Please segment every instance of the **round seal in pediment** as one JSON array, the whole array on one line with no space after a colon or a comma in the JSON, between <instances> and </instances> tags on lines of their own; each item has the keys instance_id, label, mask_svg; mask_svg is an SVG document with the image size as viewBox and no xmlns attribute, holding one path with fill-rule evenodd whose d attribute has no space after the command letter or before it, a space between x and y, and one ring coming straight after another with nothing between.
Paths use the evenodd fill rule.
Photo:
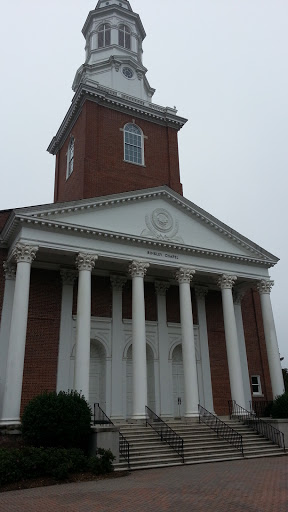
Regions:
<instances>
[{"instance_id":1,"label":"round seal in pediment","mask_svg":"<svg viewBox=\"0 0 288 512\"><path fill-rule=\"evenodd\" d=\"M172 230L174 225L173 219L169 212L168 211L164 209L158 208L153 211L151 218L152 224L155 229L161 232L168 232Z\"/></svg>"}]
</instances>

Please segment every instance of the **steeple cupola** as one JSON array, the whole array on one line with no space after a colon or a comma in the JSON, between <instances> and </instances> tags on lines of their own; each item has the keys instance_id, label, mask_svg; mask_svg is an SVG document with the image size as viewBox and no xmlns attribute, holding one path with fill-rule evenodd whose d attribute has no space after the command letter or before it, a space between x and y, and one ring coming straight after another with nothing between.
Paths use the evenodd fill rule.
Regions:
<instances>
[{"instance_id":1,"label":"steeple cupola","mask_svg":"<svg viewBox=\"0 0 288 512\"><path fill-rule=\"evenodd\" d=\"M155 91L149 84L146 75L147 71L142 62L142 43L146 34L139 15L133 12L129 0L99 0L95 10L90 11L82 31L86 41L86 61L77 71L72 87L75 92L81 83L92 86L105 87L133 96L142 100L150 101Z\"/></svg>"}]
</instances>

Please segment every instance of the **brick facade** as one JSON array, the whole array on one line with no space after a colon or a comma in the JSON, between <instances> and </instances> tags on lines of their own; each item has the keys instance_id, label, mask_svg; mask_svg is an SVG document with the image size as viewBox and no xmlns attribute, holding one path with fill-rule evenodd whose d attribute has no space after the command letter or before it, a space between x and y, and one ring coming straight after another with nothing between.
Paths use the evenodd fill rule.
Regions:
<instances>
[{"instance_id":1,"label":"brick facade","mask_svg":"<svg viewBox=\"0 0 288 512\"><path fill-rule=\"evenodd\" d=\"M165 185L182 195L182 186L180 181L177 130L148 121L101 106L91 101L86 100L79 116L64 144L57 154L56 163L54 201L59 202L101 196ZM144 144L145 166L124 162L123 128L125 124L134 122L142 129L145 137ZM71 135L75 138L74 169L70 177L66 180L67 158L68 147Z\"/></svg>"},{"instance_id":2,"label":"brick facade","mask_svg":"<svg viewBox=\"0 0 288 512\"><path fill-rule=\"evenodd\" d=\"M59 273L53 271L32 269L31 276L28 321L25 356L22 395L21 412L32 397L46 390L51 391L56 389L59 337L61 306L61 300L62 286Z\"/></svg>"},{"instance_id":3,"label":"brick facade","mask_svg":"<svg viewBox=\"0 0 288 512\"><path fill-rule=\"evenodd\" d=\"M22 398L22 409L31 398L43 390L56 390L58 348L60 323L62 283L58 272L32 269L31 278L28 323L24 370ZM228 415L228 402L231 398L223 316L221 292L210 290L206 298L206 310L212 386L215 412L220 415ZM249 373L250 375L260 375L264 399L272 400L272 393L261 311L260 298L257 292L249 289L242 301L242 309ZM91 306L92 316L112 318L112 289L109 277L92 276L92 301ZM171 286L167 292L167 322L180 323L179 290L178 286ZM157 299L153 283L146 282L144 287L145 293L145 313L147 321L157 321ZM123 319L132 319L132 281L128 280L123 289ZM198 324L196 299L193 289L191 293L194 323ZM2 273L0 279L0 304L2 306L5 280ZM74 287L73 314L77 315L77 281ZM7 251L2 249L0 253L0 266L7 257Z\"/></svg>"}]
</instances>

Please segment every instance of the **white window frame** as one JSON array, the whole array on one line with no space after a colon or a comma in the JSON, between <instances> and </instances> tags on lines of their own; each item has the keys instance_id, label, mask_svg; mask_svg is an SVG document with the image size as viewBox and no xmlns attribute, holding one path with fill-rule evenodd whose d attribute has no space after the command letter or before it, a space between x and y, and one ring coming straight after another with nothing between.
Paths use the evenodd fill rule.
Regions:
<instances>
[{"instance_id":1,"label":"white window frame","mask_svg":"<svg viewBox=\"0 0 288 512\"><path fill-rule=\"evenodd\" d=\"M67 161L66 176L66 180L70 177L73 172L74 168L74 164L75 146L75 139L72 135L69 140L67 155Z\"/></svg>"},{"instance_id":2,"label":"white window frame","mask_svg":"<svg viewBox=\"0 0 288 512\"><path fill-rule=\"evenodd\" d=\"M123 129L124 143L124 161L130 163L135 164L133 165L145 166L144 155L144 138L143 132L139 126L134 123L126 123ZM139 137L141 138L141 163L138 162L130 159L126 158L126 146L134 147L139 148L140 146L137 146L133 144L129 144L126 140L127 127L130 127L128 126L133 126L139 130Z\"/></svg>"},{"instance_id":3,"label":"white window frame","mask_svg":"<svg viewBox=\"0 0 288 512\"><path fill-rule=\"evenodd\" d=\"M261 383L261 379L260 375L251 375L251 379L252 395L255 396L263 396ZM258 391L254 391L253 388L253 386L258 386ZM257 379L257 383L253 383L253 379Z\"/></svg>"},{"instance_id":4,"label":"white window frame","mask_svg":"<svg viewBox=\"0 0 288 512\"><path fill-rule=\"evenodd\" d=\"M102 23L99 27L97 31L97 48L100 49L105 48L111 46L111 25L108 23ZM100 46L99 43L99 36L102 31L103 35L103 46ZM109 42L110 43L106 44L106 35L108 31L109 33Z\"/></svg>"},{"instance_id":5,"label":"white window frame","mask_svg":"<svg viewBox=\"0 0 288 512\"><path fill-rule=\"evenodd\" d=\"M124 24L120 24L118 30L118 43L121 47L126 49L131 50L131 30L128 26ZM124 44L123 46L120 42L120 35L121 31L123 35ZM127 47L126 44L126 36L129 36L129 44Z\"/></svg>"}]
</instances>

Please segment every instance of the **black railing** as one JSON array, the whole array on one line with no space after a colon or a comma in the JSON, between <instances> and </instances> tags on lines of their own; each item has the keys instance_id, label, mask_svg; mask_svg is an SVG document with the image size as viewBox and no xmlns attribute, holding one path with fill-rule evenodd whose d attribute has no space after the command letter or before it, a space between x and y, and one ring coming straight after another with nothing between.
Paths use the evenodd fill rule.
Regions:
<instances>
[{"instance_id":1,"label":"black railing","mask_svg":"<svg viewBox=\"0 0 288 512\"><path fill-rule=\"evenodd\" d=\"M127 440L119 430L119 451L120 453L128 463L128 467L130 468L130 446L128 441Z\"/></svg>"},{"instance_id":2,"label":"black railing","mask_svg":"<svg viewBox=\"0 0 288 512\"><path fill-rule=\"evenodd\" d=\"M99 424L99 425L110 424L114 426L114 425L110 418L108 417L100 406L99 403L94 403L94 425Z\"/></svg>"},{"instance_id":3,"label":"black railing","mask_svg":"<svg viewBox=\"0 0 288 512\"><path fill-rule=\"evenodd\" d=\"M173 450L177 452L182 459L183 464L184 462L184 442L182 438L166 423L155 413L148 407L146 405L146 426L150 425L157 433L160 436L161 440L165 442L170 445Z\"/></svg>"},{"instance_id":4,"label":"black railing","mask_svg":"<svg viewBox=\"0 0 288 512\"><path fill-rule=\"evenodd\" d=\"M94 425L105 425L110 424L108 425L116 426L115 425L111 420L105 413L98 403L94 403ZM119 430L119 451L120 453L128 463L128 467L130 468L130 446L128 441L127 440Z\"/></svg>"},{"instance_id":5,"label":"black railing","mask_svg":"<svg viewBox=\"0 0 288 512\"><path fill-rule=\"evenodd\" d=\"M273 401L260 400L262 401L251 400L253 401L250 401L250 412L255 414L258 417L270 417L271 408L273 403Z\"/></svg>"},{"instance_id":6,"label":"black railing","mask_svg":"<svg viewBox=\"0 0 288 512\"><path fill-rule=\"evenodd\" d=\"M240 434L231 427L200 405L198 405L199 415L199 423L202 422L204 423L216 433L218 437L223 439L234 446L236 449L240 450L244 457L243 443L243 439L241 434Z\"/></svg>"},{"instance_id":7,"label":"black railing","mask_svg":"<svg viewBox=\"0 0 288 512\"><path fill-rule=\"evenodd\" d=\"M272 426L269 422L263 420L257 417L255 413L248 411L239 405L234 401L229 401L229 408L230 418L237 418L238 420L251 428L259 434L276 444L285 451L285 445L284 434L276 428Z\"/></svg>"}]
</instances>

